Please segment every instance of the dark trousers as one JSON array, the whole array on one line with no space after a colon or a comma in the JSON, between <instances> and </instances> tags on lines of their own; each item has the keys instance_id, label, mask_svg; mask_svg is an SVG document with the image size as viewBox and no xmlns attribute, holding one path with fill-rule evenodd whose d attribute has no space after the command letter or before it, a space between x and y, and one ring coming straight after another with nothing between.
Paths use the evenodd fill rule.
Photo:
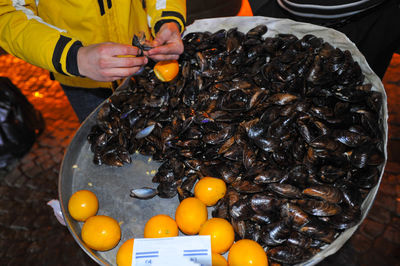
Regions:
<instances>
[{"instance_id":1,"label":"dark trousers","mask_svg":"<svg viewBox=\"0 0 400 266\"><path fill-rule=\"evenodd\" d=\"M275 0L249 0L251 7L252 5L254 15L259 16L263 16L279 18L287 18L292 20L320 25L333 28L345 34L351 41L355 43L361 53L365 56L368 63L374 72L382 79L390 62L394 52L400 48L400 0L388 0L382 4L371 9L344 19L331 21L318 19L305 18L299 17L287 12L280 7Z\"/></svg>"},{"instance_id":2,"label":"dark trousers","mask_svg":"<svg viewBox=\"0 0 400 266\"><path fill-rule=\"evenodd\" d=\"M70 103L80 122L83 122L90 113L95 109L105 100L112 95L112 89L103 88L89 89L85 88L81 88L66 86L61 84L61 88L62 87Z\"/></svg>"}]
</instances>

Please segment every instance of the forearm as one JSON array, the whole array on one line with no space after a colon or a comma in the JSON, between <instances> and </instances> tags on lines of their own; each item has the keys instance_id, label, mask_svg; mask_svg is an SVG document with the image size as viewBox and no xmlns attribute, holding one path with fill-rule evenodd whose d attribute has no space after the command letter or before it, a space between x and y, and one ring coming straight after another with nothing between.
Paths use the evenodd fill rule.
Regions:
<instances>
[{"instance_id":1,"label":"forearm","mask_svg":"<svg viewBox=\"0 0 400 266\"><path fill-rule=\"evenodd\" d=\"M30 63L53 72L57 72L69 75L77 75L76 54L78 49L81 45L80 42L67 36L66 31L55 27L44 22L40 17L36 16L34 6L22 6L17 4L13 5L10 1L2 1L0 4L0 46L10 53Z\"/></svg>"}]
</instances>

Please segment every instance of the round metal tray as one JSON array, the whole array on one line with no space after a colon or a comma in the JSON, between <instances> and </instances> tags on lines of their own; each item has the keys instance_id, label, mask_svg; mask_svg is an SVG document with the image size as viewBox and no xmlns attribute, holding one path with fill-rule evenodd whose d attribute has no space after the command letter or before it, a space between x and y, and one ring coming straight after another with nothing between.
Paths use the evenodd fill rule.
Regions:
<instances>
[{"instance_id":1,"label":"round metal tray","mask_svg":"<svg viewBox=\"0 0 400 266\"><path fill-rule=\"evenodd\" d=\"M82 123L66 151L61 167L59 179L59 198L66 225L77 242L86 253L99 264L106 265L115 265L115 258L118 248L125 240L135 237L143 237L143 230L146 221L154 215L163 213L174 217L175 210L179 202L177 197L170 199L161 199L157 197L149 200L134 199L129 196L131 188L136 188L144 186L156 186L150 181L160 165L149 157L138 154L132 154L132 164L121 167L98 166L93 163L93 154L87 141L87 136L94 123L99 107ZM347 37L341 33L334 30L305 23L300 23L285 19L278 19L262 17L229 17L225 18L206 19L196 21L186 29L185 34L196 31L210 31L214 32L222 28L227 29L236 27L243 33L260 24L266 24L269 29L265 36L274 36L278 33L291 33L300 38L307 34L313 34L322 38L334 46L351 52L355 60L358 61L366 78L366 82L372 83L373 89L382 92L384 105L381 116L385 131L384 140L385 156L387 156L386 146L387 142L387 116L386 95L381 81L371 70L364 57ZM73 220L69 214L67 206L70 197L76 190L87 189L92 191L99 197L99 209L98 214L104 214L115 218L121 225L122 237L117 247L109 251L101 252L93 251L84 244L80 238L80 233L83 223ZM375 198L383 173L384 164L379 182L369 193L362 206L362 219L359 224L345 231L331 244L303 265L312 265L318 263L326 257L336 252L351 236L365 217ZM126 79L121 86L129 86L130 79Z\"/></svg>"},{"instance_id":2,"label":"round metal tray","mask_svg":"<svg viewBox=\"0 0 400 266\"><path fill-rule=\"evenodd\" d=\"M152 177L158 168L159 164L149 158L136 153L132 155L133 163L122 167L98 166L93 163L93 154L90 150L90 146L86 139L92 125L96 124L93 113L79 129L74 138L69 146L61 167L59 186L59 193L60 201L65 221L69 230L77 242L87 254L99 264L108 265L115 265L115 257L119 246L126 240L133 237L143 237L144 223L154 215L163 213L174 217L174 211L178 203L178 198L160 200L158 197L148 200L141 200L132 198L129 196L131 188L136 188L144 186L154 186L151 181ZM71 196L76 190L86 189L95 193L99 200L99 209L98 214L102 214L110 216L114 218L120 223L122 235L121 240L117 248L104 252L97 252L90 249L80 240L80 233L83 223L73 220L68 211L68 201Z\"/></svg>"}]
</instances>

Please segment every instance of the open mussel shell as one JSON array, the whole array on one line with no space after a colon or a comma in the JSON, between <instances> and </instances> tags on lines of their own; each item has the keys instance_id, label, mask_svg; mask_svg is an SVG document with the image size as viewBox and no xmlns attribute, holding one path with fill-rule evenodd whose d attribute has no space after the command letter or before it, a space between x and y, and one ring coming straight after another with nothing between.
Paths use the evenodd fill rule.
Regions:
<instances>
[{"instance_id":1,"label":"open mussel shell","mask_svg":"<svg viewBox=\"0 0 400 266\"><path fill-rule=\"evenodd\" d=\"M144 187L142 188L132 189L130 192L130 196L135 198L142 199L149 199L154 197L158 194L157 189L148 187Z\"/></svg>"}]
</instances>

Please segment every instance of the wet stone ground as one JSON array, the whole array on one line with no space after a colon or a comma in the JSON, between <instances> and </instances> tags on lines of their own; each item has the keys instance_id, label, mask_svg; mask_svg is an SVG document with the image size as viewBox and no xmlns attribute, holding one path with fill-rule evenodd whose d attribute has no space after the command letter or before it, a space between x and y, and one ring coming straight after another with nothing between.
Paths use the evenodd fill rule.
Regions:
<instances>
[{"instance_id":1,"label":"wet stone ground","mask_svg":"<svg viewBox=\"0 0 400 266\"><path fill-rule=\"evenodd\" d=\"M58 195L57 185L59 172L64 152L78 127L79 123L59 84L50 80L47 72L12 56L3 54L0 58L0 76L7 76L20 89L37 109L41 111L46 123L46 128L28 153L22 158L9 166L7 170L0 172L0 265L96 265L87 254L82 251L69 232L67 228L58 223L51 208L45 203L52 199L57 199ZM337 253L325 259L320 265L400 265L400 100L400 55L395 55L385 76L384 83L388 95L389 127L388 161L380 188L372 208L364 221L357 231Z\"/></svg>"}]
</instances>

